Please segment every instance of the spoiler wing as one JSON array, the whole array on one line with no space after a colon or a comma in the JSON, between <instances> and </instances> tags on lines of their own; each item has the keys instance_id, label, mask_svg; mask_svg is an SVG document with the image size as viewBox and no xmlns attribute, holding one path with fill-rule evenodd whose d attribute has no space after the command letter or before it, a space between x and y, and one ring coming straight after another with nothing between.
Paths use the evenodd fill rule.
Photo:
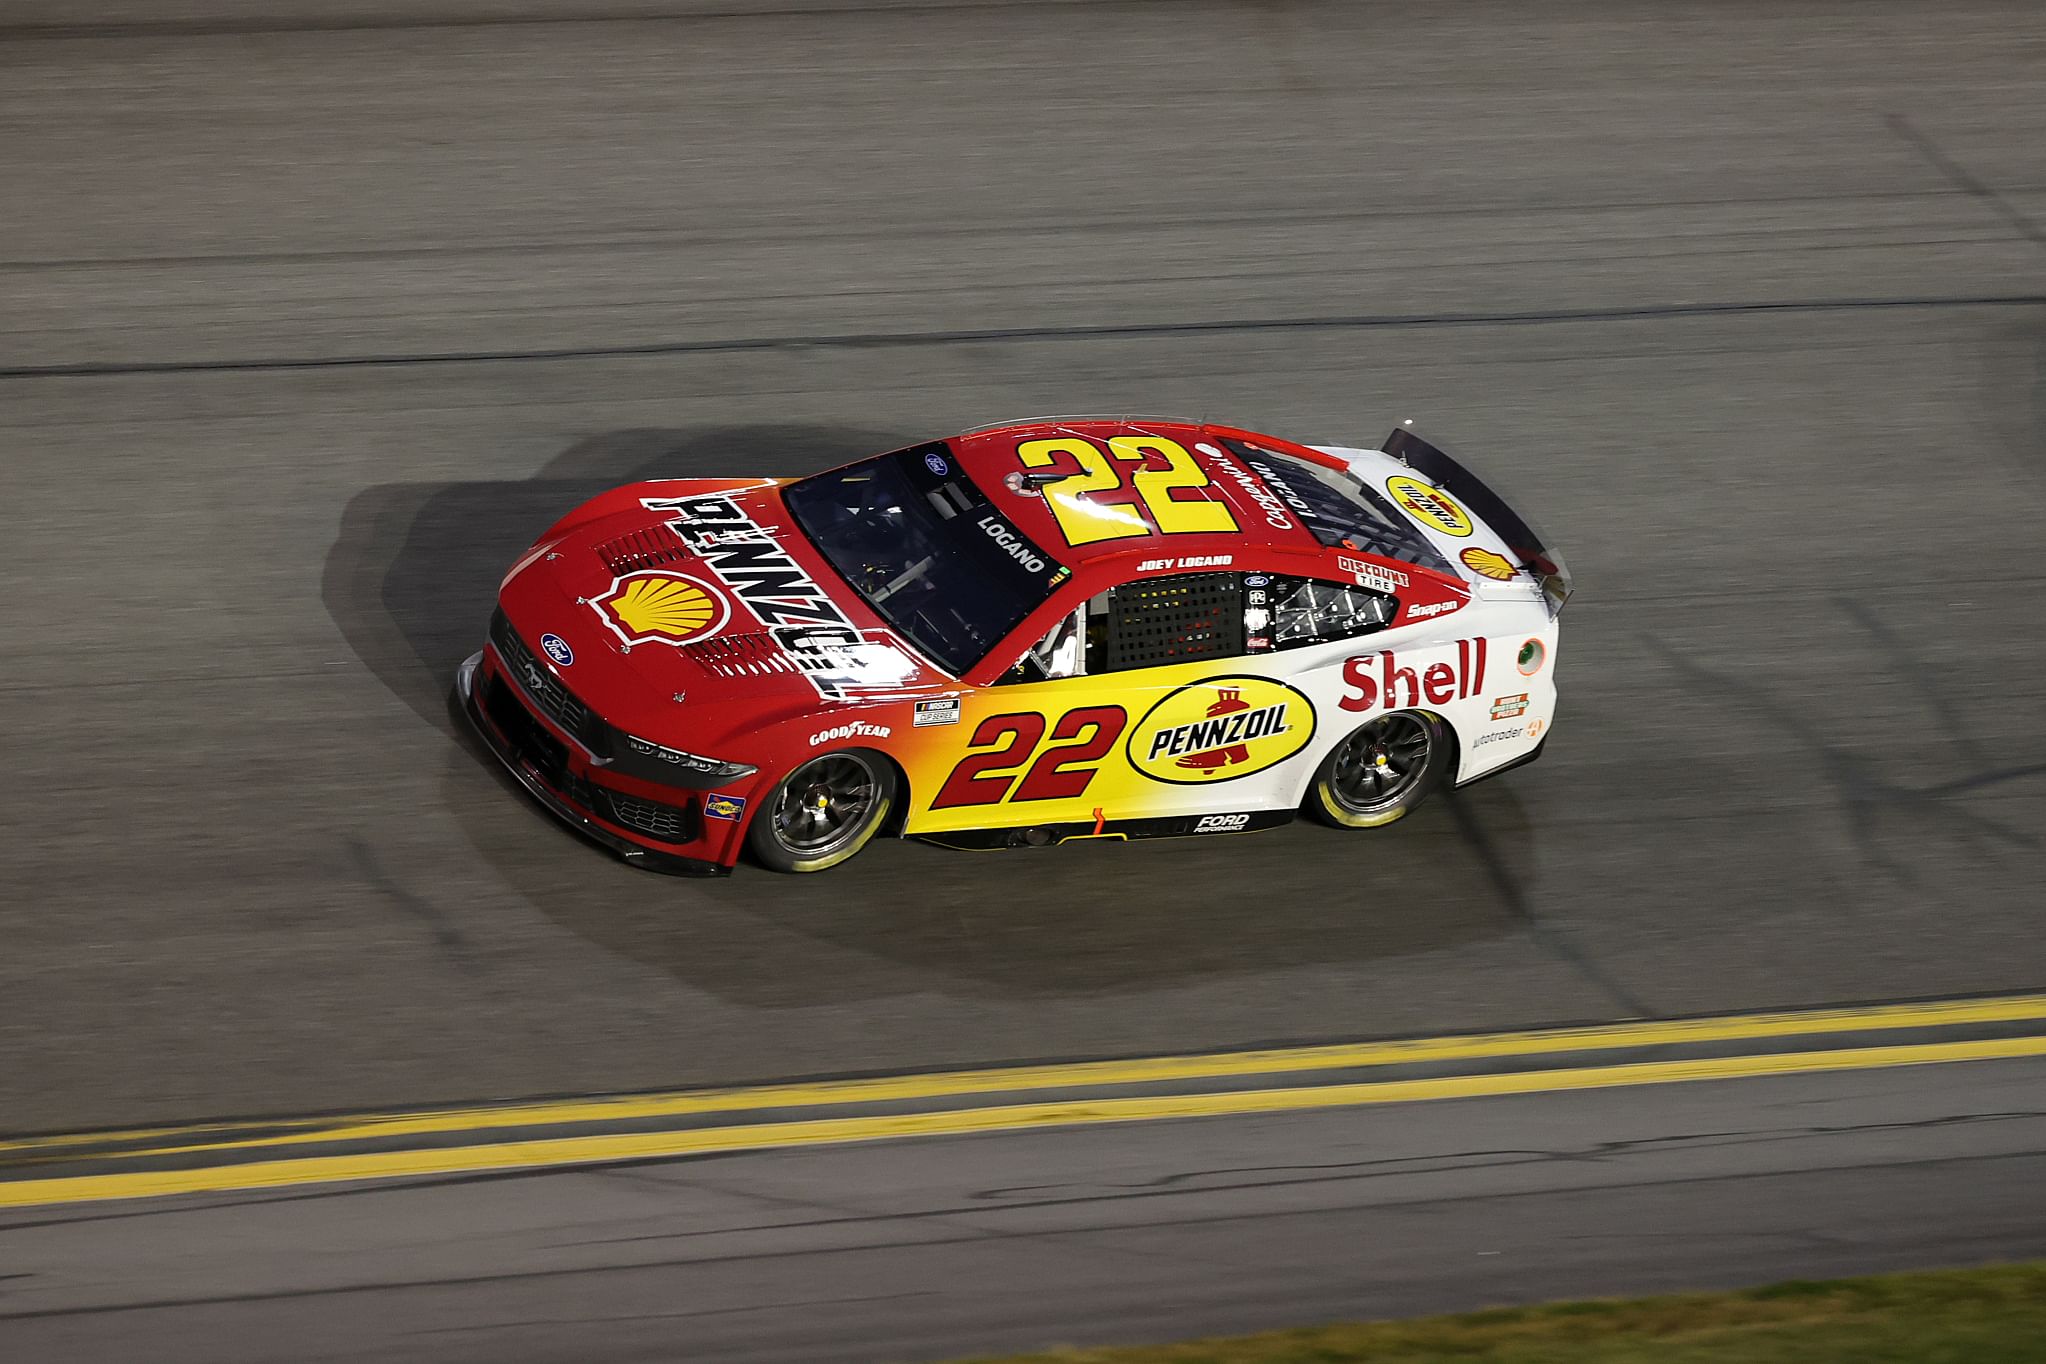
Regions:
<instances>
[{"instance_id":1,"label":"spoiler wing","mask_svg":"<svg viewBox=\"0 0 2046 1364\"><path fill-rule=\"evenodd\" d=\"M1383 444L1383 452L1405 464L1424 479L1459 500L1500 535L1513 555L1537 579L1552 618L1559 612L1573 591L1573 581L1561 553L1523 517L1509 506L1497 493L1439 446L1421 436L1410 419L1396 428Z\"/></svg>"}]
</instances>

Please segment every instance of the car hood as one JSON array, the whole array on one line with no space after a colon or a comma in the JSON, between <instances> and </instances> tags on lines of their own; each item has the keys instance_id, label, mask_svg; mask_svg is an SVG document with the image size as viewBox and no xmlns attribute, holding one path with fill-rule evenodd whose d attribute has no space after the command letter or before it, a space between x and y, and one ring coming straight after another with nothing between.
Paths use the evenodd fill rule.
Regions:
<instances>
[{"instance_id":1,"label":"car hood","mask_svg":"<svg viewBox=\"0 0 2046 1364\"><path fill-rule=\"evenodd\" d=\"M576 695L614 725L664 741L680 724L700 746L828 707L886 702L957 688L898 637L831 568L788 517L777 480L668 480L617 490L555 528L516 565L499 594L501 607L530 650Z\"/></svg>"}]
</instances>

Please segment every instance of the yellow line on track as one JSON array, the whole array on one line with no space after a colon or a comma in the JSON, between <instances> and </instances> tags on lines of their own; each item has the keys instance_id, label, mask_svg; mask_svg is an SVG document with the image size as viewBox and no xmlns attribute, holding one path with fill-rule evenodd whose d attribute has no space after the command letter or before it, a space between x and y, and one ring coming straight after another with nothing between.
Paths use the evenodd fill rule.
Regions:
<instances>
[{"instance_id":1,"label":"yellow line on track","mask_svg":"<svg viewBox=\"0 0 2046 1364\"><path fill-rule=\"evenodd\" d=\"M299 1185L553 1167L726 1152L1152 1120L1277 1113L1338 1107L1872 1069L2046 1055L2046 1035L2011 1038L1626 1064L1531 1072L1350 1083L1284 1089L1042 1102L915 1114L854 1116L676 1131L538 1139L462 1147L304 1157L198 1169L135 1172L0 1182L0 1208L170 1195L256 1190Z\"/></svg>"},{"instance_id":2,"label":"yellow line on track","mask_svg":"<svg viewBox=\"0 0 2046 1364\"><path fill-rule=\"evenodd\" d=\"M133 1147L122 1154L144 1157L157 1149L190 1152L236 1150L524 1127L597 1123L767 1109L887 1102L1076 1087L1213 1080L1288 1073L1623 1048L1744 1041L1801 1035L2046 1020L2046 994L1969 1000L1771 1013L1393 1041L974 1070L852 1080L796 1083L268 1122L202 1124L0 1141L0 1154L61 1156L68 1148L102 1146L115 1141L164 1140L162 1148ZM260 1136L237 1136L253 1127L263 1129Z\"/></svg>"}]
</instances>

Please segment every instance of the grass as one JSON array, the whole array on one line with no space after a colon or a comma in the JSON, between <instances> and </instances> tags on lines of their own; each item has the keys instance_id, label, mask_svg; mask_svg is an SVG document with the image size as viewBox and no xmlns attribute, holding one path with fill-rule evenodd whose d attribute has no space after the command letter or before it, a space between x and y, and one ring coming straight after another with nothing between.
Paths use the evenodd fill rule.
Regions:
<instances>
[{"instance_id":1,"label":"grass","mask_svg":"<svg viewBox=\"0 0 2046 1364\"><path fill-rule=\"evenodd\" d=\"M1963 1270L1914 1273L1829 1281L1797 1281L1741 1292L1563 1303L1405 1321L1345 1324L1159 1346L1061 1351L1003 1358L999 1364L1425 1364L2042 1364L2046 1359L2046 1262Z\"/></svg>"}]
</instances>

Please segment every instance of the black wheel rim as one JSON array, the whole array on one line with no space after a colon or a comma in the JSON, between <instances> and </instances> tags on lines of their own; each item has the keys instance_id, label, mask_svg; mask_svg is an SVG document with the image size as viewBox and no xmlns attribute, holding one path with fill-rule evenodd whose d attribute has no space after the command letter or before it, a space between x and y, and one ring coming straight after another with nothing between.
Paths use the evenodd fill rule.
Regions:
<instances>
[{"instance_id":1,"label":"black wheel rim","mask_svg":"<svg viewBox=\"0 0 2046 1364\"><path fill-rule=\"evenodd\" d=\"M1390 809L1415 790L1427 770L1433 738L1428 724L1418 716L1402 713L1382 716L1363 727L1340 744L1332 762L1330 787L1335 800L1347 813L1370 814Z\"/></svg>"},{"instance_id":2,"label":"black wheel rim","mask_svg":"<svg viewBox=\"0 0 2046 1364\"><path fill-rule=\"evenodd\" d=\"M842 850L862 834L880 796L880 784L872 767L863 759L849 754L834 754L815 759L798 769L781 785L773 815L775 840L794 857L813 860Z\"/></svg>"}]
</instances>

